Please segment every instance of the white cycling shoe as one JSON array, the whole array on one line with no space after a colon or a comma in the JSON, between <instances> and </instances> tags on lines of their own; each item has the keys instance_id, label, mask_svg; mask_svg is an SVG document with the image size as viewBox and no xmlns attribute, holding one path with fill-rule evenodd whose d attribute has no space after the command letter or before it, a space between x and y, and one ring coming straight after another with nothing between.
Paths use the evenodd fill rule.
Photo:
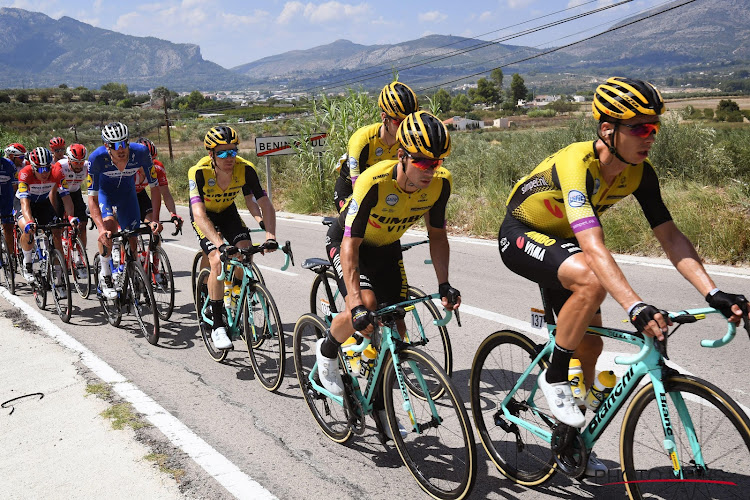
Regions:
<instances>
[{"instance_id":1,"label":"white cycling shoe","mask_svg":"<svg viewBox=\"0 0 750 500\"><path fill-rule=\"evenodd\" d=\"M100 286L102 294L106 299L110 300L114 300L118 295L117 291L114 287L113 281L111 275L100 275Z\"/></svg>"},{"instance_id":2,"label":"white cycling shoe","mask_svg":"<svg viewBox=\"0 0 750 500\"><path fill-rule=\"evenodd\" d=\"M393 440L393 436L387 419L386 411L383 409L378 411L378 416L381 422L383 429L384 434L388 439ZM408 433L407 429L398 421L398 428L402 439L406 437Z\"/></svg>"},{"instance_id":3,"label":"white cycling shoe","mask_svg":"<svg viewBox=\"0 0 750 500\"><path fill-rule=\"evenodd\" d=\"M544 395L555 418L562 423L573 427L580 428L584 426L585 422L585 417L575 402L569 382L566 380L562 382L550 384L546 380L547 369L540 373L538 380L538 384Z\"/></svg>"},{"instance_id":4,"label":"white cycling shoe","mask_svg":"<svg viewBox=\"0 0 750 500\"><path fill-rule=\"evenodd\" d=\"M31 263L26 263L24 266L23 275L24 279L28 282L27 283L31 284L35 282L35 278L32 265Z\"/></svg>"},{"instance_id":5,"label":"white cycling shoe","mask_svg":"<svg viewBox=\"0 0 750 500\"><path fill-rule=\"evenodd\" d=\"M321 346L326 338L320 338L316 344L316 358L319 378L324 388L336 396L343 396L344 390L343 381L339 370L338 361L338 357L333 359L328 358L321 353Z\"/></svg>"},{"instance_id":6,"label":"white cycling shoe","mask_svg":"<svg viewBox=\"0 0 750 500\"><path fill-rule=\"evenodd\" d=\"M606 476L609 470L607 466L602 462L598 458L593 451L589 456L587 464L584 475L587 477L594 477L594 478Z\"/></svg>"},{"instance_id":7,"label":"white cycling shoe","mask_svg":"<svg viewBox=\"0 0 750 500\"><path fill-rule=\"evenodd\" d=\"M213 330L211 334L212 341L216 349L223 350L230 349L233 345L231 341L227 335L225 327L220 327Z\"/></svg>"}]
</instances>

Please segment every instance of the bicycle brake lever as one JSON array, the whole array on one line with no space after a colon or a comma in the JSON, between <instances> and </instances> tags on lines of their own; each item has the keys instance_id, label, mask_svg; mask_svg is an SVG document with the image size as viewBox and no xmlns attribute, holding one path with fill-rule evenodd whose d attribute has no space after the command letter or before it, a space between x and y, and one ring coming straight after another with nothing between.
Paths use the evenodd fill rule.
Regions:
<instances>
[{"instance_id":1,"label":"bicycle brake lever","mask_svg":"<svg viewBox=\"0 0 750 500\"><path fill-rule=\"evenodd\" d=\"M667 338L666 335L663 341L661 341L656 338L654 338L654 348L660 353L662 357L668 360L669 358L667 352Z\"/></svg>"},{"instance_id":2,"label":"bicycle brake lever","mask_svg":"<svg viewBox=\"0 0 750 500\"><path fill-rule=\"evenodd\" d=\"M460 327L462 326L460 318L459 310L458 309L454 309L453 312L455 316L458 326Z\"/></svg>"}]
</instances>

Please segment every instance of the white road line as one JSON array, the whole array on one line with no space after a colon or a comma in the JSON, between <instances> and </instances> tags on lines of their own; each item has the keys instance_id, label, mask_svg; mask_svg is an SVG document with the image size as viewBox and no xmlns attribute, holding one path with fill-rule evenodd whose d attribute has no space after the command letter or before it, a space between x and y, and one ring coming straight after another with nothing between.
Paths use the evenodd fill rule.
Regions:
<instances>
[{"instance_id":1,"label":"white road line","mask_svg":"<svg viewBox=\"0 0 750 500\"><path fill-rule=\"evenodd\" d=\"M80 355L83 363L104 382L110 384L115 392L128 402L152 424L156 427L177 447L189 456L220 484L238 499L275 499L276 497L245 473L152 399L87 348L49 320L31 306L19 298L10 294L4 287L0 287L0 294L9 302L24 312L30 320L37 324L43 332L68 349Z\"/></svg>"},{"instance_id":2,"label":"white road line","mask_svg":"<svg viewBox=\"0 0 750 500\"><path fill-rule=\"evenodd\" d=\"M284 275L291 276L297 276L299 274L288 271L283 271L279 269L259 264L256 261L256 265L261 269L266 270ZM180 244L169 242L163 242L163 245L167 245L170 246L193 253L193 254L197 252L197 249L193 247L188 247Z\"/></svg>"}]
</instances>

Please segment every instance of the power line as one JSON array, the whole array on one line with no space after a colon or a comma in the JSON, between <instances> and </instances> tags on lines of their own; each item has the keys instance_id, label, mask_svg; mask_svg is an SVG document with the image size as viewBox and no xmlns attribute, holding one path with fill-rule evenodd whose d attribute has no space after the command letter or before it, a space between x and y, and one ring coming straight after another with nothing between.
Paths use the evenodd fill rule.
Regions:
<instances>
[{"instance_id":1,"label":"power line","mask_svg":"<svg viewBox=\"0 0 750 500\"><path fill-rule=\"evenodd\" d=\"M591 36L575 42L558 47L524 58L513 61L499 66L490 70L498 69L523 62L556 52L563 49L576 45L603 35L638 23L692 3L697 0L689 0L685 2L655 13L618 26L613 27L600 33ZM419 92L441 87L447 85L480 75L486 74L488 71L487 70L473 74L432 86L420 88Z\"/></svg>"},{"instance_id":2,"label":"power line","mask_svg":"<svg viewBox=\"0 0 750 500\"><path fill-rule=\"evenodd\" d=\"M634 1L632 0L624 0L617 3L595 9L578 14L556 21L508 35L490 41L486 41L468 48L457 50L441 56L436 56L428 58L402 68L400 70L407 70L422 66L477 50L486 47L499 44L501 42L520 37L555 26L601 12ZM338 88L384 76L388 74L391 70L379 70L375 72L365 74L353 79L349 78L332 82L324 86L328 88ZM305 90L305 92L324 87L319 85ZM530 21L528 21L518 24L524 24ZM331 85L338 83L338 85Z\"/></svg>"}]
</instances>

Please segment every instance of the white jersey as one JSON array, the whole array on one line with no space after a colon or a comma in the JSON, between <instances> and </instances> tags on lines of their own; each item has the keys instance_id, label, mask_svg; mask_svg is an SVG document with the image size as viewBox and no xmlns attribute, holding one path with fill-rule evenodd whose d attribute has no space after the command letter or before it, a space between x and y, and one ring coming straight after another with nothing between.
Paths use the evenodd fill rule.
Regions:
<instances>
[{"instance_id":1,"label":"white jersey","mask_svg":"<svg viewBox=\"0 0 750 500\"><path fill-rule=\"evenodd\" d=\"M86 182L89 175L89 169L90 163L87 159L84 163L84 168L78 173L74 172L70 165L67 157L65 157L58 161L58 162L64 175L68 190L71 193L81 190L81 185L85 183L86 187L90 183Z\"/></svg>"}]
</instances>

